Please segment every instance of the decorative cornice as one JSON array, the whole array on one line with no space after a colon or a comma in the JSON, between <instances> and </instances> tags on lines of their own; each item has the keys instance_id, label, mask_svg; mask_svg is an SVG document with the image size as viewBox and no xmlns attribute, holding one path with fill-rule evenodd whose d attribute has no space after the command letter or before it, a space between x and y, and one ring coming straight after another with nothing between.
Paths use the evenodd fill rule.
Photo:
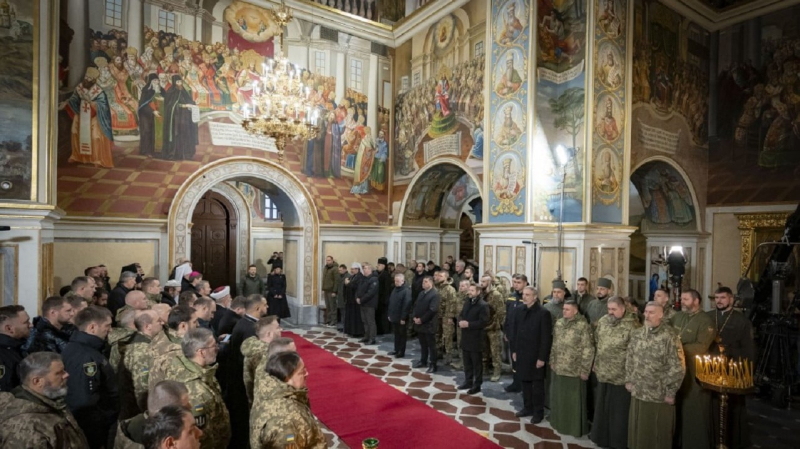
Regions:
<instances>
[{"instance_id":1,"label":"decorative cornice","mask_svg":"<svg viewBox=\"0 0 800 449\"><path fill-rule=\"evenodd\" d=\"M793 5L800 4L800 0L757 0L720 11L713 9L700 0L659 0L664 4L709 31L717 31L738 23L758 17Z\"/></svg>"}]
</instances>

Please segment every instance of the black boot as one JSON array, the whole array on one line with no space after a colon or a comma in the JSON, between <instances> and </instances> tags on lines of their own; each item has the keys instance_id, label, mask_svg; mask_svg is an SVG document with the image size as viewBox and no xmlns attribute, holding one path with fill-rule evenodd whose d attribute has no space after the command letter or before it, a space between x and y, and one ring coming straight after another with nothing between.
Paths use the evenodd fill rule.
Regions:
<instances>
[{"instance_id":1,"label":"black boot","mask_svg":"<svg viewBox=\"0 0 800 449\"><path fill-rule=\"evenodd\" d=\"M437 371L437 367L436 363L432 363L429 367L426 373L436 373Z\"/></svg>"},{"instance_id":2,"label":"black boot","mask_svg":"<svg viewBox=\"0 0 800 449\"><path fill-rule=\"evenodd\" d=\"M426 367L429 365L425 362L419 361L417 361L413 363L412 367L415 368L421 368Z\"/></svg>"}]
</instances>

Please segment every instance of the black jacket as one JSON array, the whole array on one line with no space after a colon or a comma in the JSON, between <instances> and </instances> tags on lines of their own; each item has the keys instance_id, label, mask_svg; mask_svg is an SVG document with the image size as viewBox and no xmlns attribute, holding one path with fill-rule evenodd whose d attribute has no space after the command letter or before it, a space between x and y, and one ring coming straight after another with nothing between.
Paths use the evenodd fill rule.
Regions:
<instances>
[{"instance_id":1,"label":"black jacket","mask_svg":"<svg viewBox=\"0 0 800 449\"><path fill-rule=\"evenodd\" d=\"M171 307L175 307L177 304L177 297L173 297L168 294L169 293L163 292L162 291L161 303L169 305Z\"/></svg>"},{"instance_id":2,"label":"black jacket","mask_svg":"<svg viewBox=\"0 0 800 449\"><path fill-rule=\"evenodd\" d=\"M437 329L436 323L438 322L437 318L440 302L440 297L438 292L434 287L426 291L422 290L414 306L413 313L413 318L421 318L421 324L414 324L415 331L419 333L435 333Z\"/></svg>"},{"instance_id":3,"label":"black jacket","mask_svg":"<svg viewBox=\"0 0 800 449\"><path fill-rule=\"evenodd\" d=\"M22 347L23 354L26 355L36 352L46 351L59 353L60 354L69 342L71 334L76 330L71 324L64 325L61 330L55 328L45 317L35 317L33 320L33 327L31 330L30 335L27 341Z\"/></svg>"},{"instance_id":4,"label":"black jacket","mask_svg":"<svg viewBox=\"0 0 800 449\"><path fill-rule=\"evenodd\" d=\"M117 311L121 308L125 306L125 298L128 293L133 290L125 287L119 282L109 294L108 303L108 309L111 311L112 317L116 317Z\"/></svg>"},{"instance_id":5,"label":"black jacket","mask_svg":"<svg viewBox=\"0 0 800 449\"><path fill-rule=\"evenodd\" d=\"M81 331L76 331L62 353L65 368L69 375L67 382L68 389L66 400L67 405L75 417L90 442L105 441L111 427L115 422L119 413L120 400L116 377L108 361L102 352L106 343L103 339Z\"/></svg>"},{"instance_id":6,"label":"black jacket","mask_svg":"<svg viewBox=\"0 0 800 449\"><path fill-rule=\"evenodd\" d=\"M241 317L232 310L228 308L224 308L220 313L221 317L219 321L218 327L216 329L216 335L232 334L233 331L236 324L240 319Z\"/></svg>"},{"instance_id":7,"label":"black jacket","mask_svg":"<svg viewBox=\"0 0 800 449\"><path fill-rule=\"evenodd\" d=\"M504 298L506 307L506 317L503 326L504 333L506 334L509 341L513 340L513 330L514 326L513 321L516 315L515 312L516 308L524 306L521 301L521 293L512 290L508 298Z\"/></svg>"},{"instance_id":8,"label":"black jacket","mask_svg":"<svg viewBox=\"0 0 800 449\"><path fill-rule=\"evenodd\" d=\"M286 299L286 276L283 274L275 274L273 273L268 275L267 280L267 298L274 298L278 295Z\"/></svg>"},{"instance_id":9,"label":"black jacket","mask_svg":"<svg viewBox=\"0 0 800 449\"><path fill-rule=\"evenodd\" d=\"M379 282L377 277L374 273L368 277L365 277L359 281L356 291L356 299L360 299L360 305L363 307L376 308L378 304L378 296Z\"/></svg>"},{"instance_id":10,"label":"black jacket","mask_svg":"<svg viewBox=\"0 0 800 449\"><path fill-rule=\"evenodd\" d=\"M529 308L523 304L514 310L515 316L514 320L513 337L510 341L511 351L516 354L516 370L521 381L543 380L546 372L552 341L552 321L549 312L542 307L538 301ZM535 368L538 360L544 361L545 365L540 368Z\"/></svg>"},{"instance_id":11,"label":"black jacket","mask_svg":"<svg viewBox=\"0 0 800 449\"><path fill-rule=\"evenodd\" d=\"M426 274L424 272L421 274L415 272L411 287L412 297L412 303L415 303L421 292L423 291L422 282Z\"/></svg>"},{"instance_id":12,"label":"black jacket","mask_svg":"<svg viewBox=\"0 0 800 449\"><path fill-rule=\"evenodd\" d=\"M411 307L412 303L411 298L411 291L407 284L404 284L399 287L395 287L392 291L389 299L388 308L388 317L390 322L395 323L408 320L409 315L411 311Z\"/></svg>"},{"instance_id":13,"label":"black jacket","mask_svg":"<svg viewBox=\"0 0 800 449\"><path fill-rule=\"evenodd\" d=\"M271 265L272 269L271 271L275 269L273 268L279 267L283 269L283 266L284 260L277 257L272 257L268 260L267 264Z\"/></svg>"},{"instance_id":14,"label":"black jacket","mask_svg":"<svg viewBox=\"0 0 800 449\"><path fill-rule=\"evenodd\" d=\"M483 352L483 344L485 337L485 329L489 322L489 306L480 296L473 300L467 299L459 316L457 321L467 321L470 325L466 328L461 328L461 346L464 351L473 352Z\"/></svg>"},{"instance_id":15,"label":"black jacket","mask_svg":"<svg viewBox=\"0 0 800 449\"><path fill-rule=\"evenodd\" d=\"M20 384L20 380L18 376L17 368L19 363L23 358L22 347L26 340L15 339L5 334L0 334L0 391L9 392L14 388Z\"/></svg>"},{"instance_id":16,"label":"black jacket","mask_svg":"<svg viewBox=\"0 0 800 449\"><path fill-rule=\"evenodd\" d=\"M233 330L228 348L230 352L227 358L227 395L225 399L230 415L232 433L234 438L231 442L231 447L244 447L247 439L247 431L249 424L249 413L248 400L243 377L244 368L241 347L244 340L255 335L256 319L245 314L236 324ZM238 434L239 441L236 440Z\"/></svg>"}]
</instances>

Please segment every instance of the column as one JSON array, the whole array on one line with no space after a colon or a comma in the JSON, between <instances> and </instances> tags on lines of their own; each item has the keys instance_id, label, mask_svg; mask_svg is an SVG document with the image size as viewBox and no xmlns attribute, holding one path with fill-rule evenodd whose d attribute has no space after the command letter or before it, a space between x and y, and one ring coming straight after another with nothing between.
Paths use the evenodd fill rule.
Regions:
<instances>
[{"instance_id":1,"label":"column","mask_svg":"<svg viewBox=\"0 0 800 449\"><path fill-rule=\"evenodd\" d=\"M196 25L194 16L184 13L180 13L182 22L183 33L183 37L188 40L192 41L196 40L195 25Z\"/></svg>"},{"instance_id":2,"label":"column","mask_svg":"<svg viewBox=\"0 0 800 449\"><path fill-rule=\"evenodd\" d=\"M223 42L223 34L224 34L222 25L218 25L217 23L213 23L211 26L211 41L212 43Z\"/></svg>"},{"instance_id":3,"label":"column","mask_svg":"<svg viewBox=\"0 0 800 449\"><path fill-rule=\"evenodd\" d=\"M367 113L367 124L372 131L373 137L377 136L378 127L377 122L378 92L378 81L379 65L378 56L374 54L370 54L367 90L368 91L367 98L369 99Z\"/></svg>"},{"instance_id":4,"label":"column","mask_svg":"<svg viewBox=\"0 0 800 449\"><path fill-rule=\"evenodd\" d=\"M143 5L142 0L129 0L128 3L127 20L128 46L137 49L140 55L143 53L143 43L142 39L143 33Z\"/></svg>"},{"instance_id":5,"label":"column","mask_svg":"<svg viewBox=\"0 0 800 449\"><path fill-rule=\"evenodd\" d=\"M67 21L70 28L74 30L74 34L69 49L69 73L68 80L69 84L67 87L72 88L82 81L89 62L88 15L86 0L68 0L68 4Z\"/></svg>"},{"instance_id":6,"label":"column","mask_svg":"<svg viewBox=\"0 0 800 449\"><path fill-rule=\"evenodd\" d=\"M195 19L195 33L196 39L201 41L203 40L203 36L202 31L203 27L202 10L199 10Z\"/></svg>"},{"instance_id":7,"label":"column","mask_svg":"<svg viewBox=\"0 0 800 449\"><path fill-rule=\"evenodd\" d=\"M745 22L744 29L744 37L745 57L746 61L750 61L750 64L755 67L761 67L761 24L760 18L755 18Z\"/></svg>"},{"instance_id":8,"label":"column","mask_svg":"<svg viewBox=\"0 0 800 449\"><path fill-rule=\"evenodd\" d=\"M336 101L339 102L344 98L345 94L346 66L345 54L341 52L336 52Z\"/></svg>"},{"instance_id":9,"label":"column","mask_svg":"<svg viewBox=\"0 0 800 449\"><path fill-rule=\"evenodd\" d=\"M719 71L719 31L714 31L710 36L709 67L709 94L708 125L709 138L713 138L717 136L717 123L718 89L718 79L717 75Z\"/></svg>"}]
</instances>

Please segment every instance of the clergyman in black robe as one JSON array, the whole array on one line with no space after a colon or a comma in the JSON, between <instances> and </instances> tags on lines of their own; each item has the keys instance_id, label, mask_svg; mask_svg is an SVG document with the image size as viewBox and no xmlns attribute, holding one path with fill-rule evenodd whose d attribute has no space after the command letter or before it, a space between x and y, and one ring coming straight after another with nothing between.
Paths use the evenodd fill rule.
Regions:
<instances>
[{"instance_id":1,"label":"clergyman in black robe","mask_svg":"<svg viewBox=\"0 0 800 449\"><path fill-rule=\"evenodd\" d=\"M172 87L167 93L165 101L164 134L164 158L172 160L193 160L198 142L198 125L192 121L192 112L190 106L195 105L191 95L184 87L181 76L175 74Z\"/></svg>"},{"instance_id":2,"label":"clergyman in black robe","mask_svg":"<svg viewBox=\"0 0 800 449\"><path fill-rule=\"evenodd\" d=\"M142 91L138 108L139 124L140 144L139 149L142 156L152 156L155 152L156 129L155 128L157 110L152 107L157 94L156 89L160 90L160 86L157 74L153 73L148 76L147 83Z\"/></svg>"}]
</instances>

